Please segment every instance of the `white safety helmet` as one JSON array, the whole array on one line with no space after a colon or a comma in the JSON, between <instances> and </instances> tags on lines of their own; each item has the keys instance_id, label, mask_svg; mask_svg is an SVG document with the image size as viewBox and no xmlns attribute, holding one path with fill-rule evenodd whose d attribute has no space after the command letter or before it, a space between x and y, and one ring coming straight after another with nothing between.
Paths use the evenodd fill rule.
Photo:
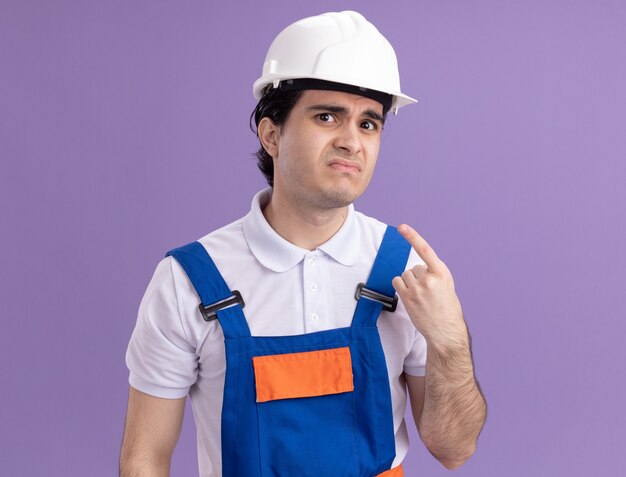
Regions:
<instances>
[{"instance_id":1,"label":"white safety helmet","mask_svg":"<svg viewBox=\"0 0 626 477\"><path fill-rule=\"evenodd\" d=\"M254 82L253 91L255 97L260 100L270 83L275 89L281 84L294 84L294 80L311 80L294 89L337 89L373 97L377 94L391 95L390 109L395 112L401 107L418 101L401 92L397 59L393 48L386 38L369 22L359 13L352 11L326 13L302 19L288 26L276 37L270 46L265 59L262 76ZM348 85L357 90L334 88L333 85ZM318 88L314 84L326 85Z\"/></svg>"}]
</instances>

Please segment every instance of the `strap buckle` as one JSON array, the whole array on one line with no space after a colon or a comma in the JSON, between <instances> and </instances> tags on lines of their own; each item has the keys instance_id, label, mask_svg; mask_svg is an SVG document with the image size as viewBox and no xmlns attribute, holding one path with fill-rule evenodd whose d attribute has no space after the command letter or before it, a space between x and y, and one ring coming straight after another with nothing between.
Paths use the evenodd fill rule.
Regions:
<instances>
[{"instance_id":1,"label":"strap buckle","mask_svg":"<svg viewBox=\"0 0 626 477\"><path fill-rule=\"evenodd\" d=\"M395 293L393 298L370 289L366 288L364 283L359 283L357 287L355 297L357 301L362 297L382 304L384 310L391 312L395 311L397 307L398 297Z\"/></svg>"},{"instance_id":2,"label":"strap buckle","mask_svg":"<svg viewBox=\"0 0 626 477\"><path fill-rule=\"evenodd\" d=\"M245 304L243 298L238 290L233 290L231 296L210 305L205 305L200 302L199 309L205 321L211 321L217 319L217 312L224 309L234 306L238 304L244 309Z\"/></svg>"}]
</instances>

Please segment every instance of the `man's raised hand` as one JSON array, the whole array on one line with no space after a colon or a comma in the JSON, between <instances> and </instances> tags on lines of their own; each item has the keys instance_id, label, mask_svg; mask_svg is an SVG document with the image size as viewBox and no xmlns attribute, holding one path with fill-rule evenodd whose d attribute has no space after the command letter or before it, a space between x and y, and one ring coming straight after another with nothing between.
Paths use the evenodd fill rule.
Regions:
<instances>
[{"instance_id":1,"label":"man's raised hand","mask_svg":"<svg viewBox=\"0 0 626 477\"><path fill-rule=\"evenodd\" d=\"M409 243L424 263L407 270L400 276L394 278L392 283L416 328L426 339L428 344L443 349L469 345L467 329L464 321L460 302L456 294L452 275L444 262L440 260L433 249L416 231L406 224L402 224L398 228L399 232Z\"/></svg>"}]
</instances>

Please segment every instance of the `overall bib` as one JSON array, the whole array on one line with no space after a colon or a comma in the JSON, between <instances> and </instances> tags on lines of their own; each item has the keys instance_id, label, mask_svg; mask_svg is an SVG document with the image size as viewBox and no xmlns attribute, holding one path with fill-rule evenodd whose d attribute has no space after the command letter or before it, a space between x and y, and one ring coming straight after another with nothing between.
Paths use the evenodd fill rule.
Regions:
<instances>
[{"instance_id":1,"label":"overall bib","mask_svg":"<svg viewBox=\"0 0 626 477\"><path fill-rule=\"evenodd\" d=\"M377 477L402 477L401 467L390 469L395 456L395 441L389 381L385 359L376 323L382 308L394 311L397 298L390 281L403 272L407 262L410 246L394 227L388 226L367 283L357 288L357 305L351 326L301 335L260 337L251 336L242 308L244 303L238 291L231 291L203 246L197 241L169 252L179 262L191 281L201 300L200 309L206 321L218 318L225 337L226 367L221 423L222 477Z\"/></svg>"}]
</instances>

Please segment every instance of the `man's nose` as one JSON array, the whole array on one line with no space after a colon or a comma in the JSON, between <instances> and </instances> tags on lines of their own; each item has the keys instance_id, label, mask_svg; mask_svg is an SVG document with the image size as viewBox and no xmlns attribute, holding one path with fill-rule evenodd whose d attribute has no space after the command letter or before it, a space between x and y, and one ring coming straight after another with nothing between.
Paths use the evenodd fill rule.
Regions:
<instances>
[{"instance_id":1,"label":"man's nose","mask_svg":"<svg viewBox=\"0 0 626 477\"><path fill-rule=\"evenodd\" d=\"M360 152L361 147L360 134L359 128L356 124L346 123L337 130L337 135L334 142L335 147L344 151L348 155L354 155Z\"/></svg>"}]
</instances>

